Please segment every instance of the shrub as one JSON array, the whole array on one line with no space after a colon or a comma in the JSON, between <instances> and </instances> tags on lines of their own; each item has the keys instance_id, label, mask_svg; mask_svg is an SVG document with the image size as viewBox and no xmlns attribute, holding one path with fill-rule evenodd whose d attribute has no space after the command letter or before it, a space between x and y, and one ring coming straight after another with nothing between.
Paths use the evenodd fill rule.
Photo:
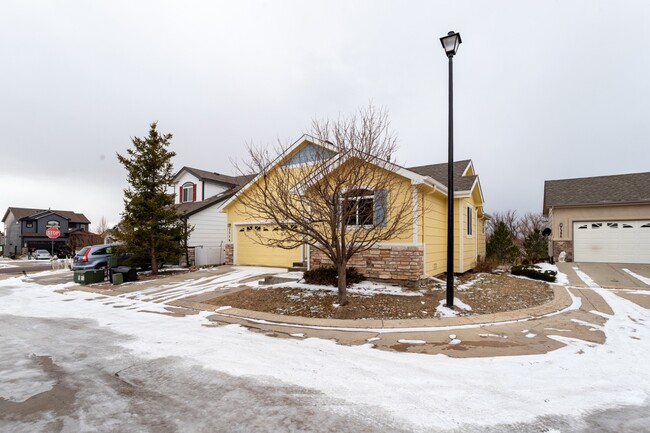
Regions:
<instances>
[{"instance_id":1,"label":"shrub","mask_svg":"<svg viewBox=\"0 0 650 433\"><path fill-rule=\"evenodd\" d=\"M491 258L480 258L477 262L476 266L474 267L474 271L477 272L491 273L494 269L498 267L499 263L495 259Z\"/></svg>"},{"instance_id":2,"label":"shrub","mask_svg":"<svg viewBox=\"0 0 650 433\"><path fill-rule=\"evenodd\" d=\"M527 261L530 265L538 262L542 259L548 257L548 243L539 229L536 228L526 236L524 240L523 245Z\"/></svg>"},{"instance_id":3,"label":"shrub","mask_svg":"<svg viewBox=\"0 0 650 433\"><path fill-rule=\"evenodd\" d=\"M518 259L519 251L513 241L513 237L511 233L504 222L500 220L497 224L487 243L487 256L496 260L501 264L509 263L513 263Z\"/></svg>"},{"instance_id":4,"label":"shrub","mask_svg":"<svg viewBox=\"0 0 650 433\"><path fill-rule=\"evenodd\" d=\"M304 272L303 278L307 284L324 285L330 285L338 288L338 275L337 270L333 267L320 267ZM346 280L347 286L364 281L364 276L353 268L346 269Z\"/></svg>"},{"instance_id":5,"label":"shrub","mask_svg":"<svg viewBox=\"0 0 650 433\"><path fill-rule=\"evenodd\" d=\"M547 270L543 271L540 267L533 265L525 265L523 266L513 266L510 272L514 275L523 276L534 279L541 280L549 282L555 282L557 271Z\"/></svg>"}]
</instances>

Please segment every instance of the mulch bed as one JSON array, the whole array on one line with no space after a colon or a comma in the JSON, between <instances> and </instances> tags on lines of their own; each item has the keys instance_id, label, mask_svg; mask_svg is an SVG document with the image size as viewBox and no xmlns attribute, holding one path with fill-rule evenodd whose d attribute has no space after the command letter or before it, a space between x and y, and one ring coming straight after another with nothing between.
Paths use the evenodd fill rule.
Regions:
<instances>
[{"instance_id":1,"label":"mulch bed","mask_svg":"<svg viewBox=\"0 0 650 433\"><path fill-rule=\"evenodd\" d=\"M376 294L372 296L348 293L348 304L344 306L334 306L337 301L336 293L322 290L307 290L296 288L251 288L220 296L204 302L209 304L286 315L317 318L352 319L407 319L436 317L436 310L440 301L446 298L444 286L437 283L431 283L426 287L410 291L418 293L422 296L405 296L382 294ZM466 274L459 279L460 287L455 289L455 296L473 309L469 311L454 308L459 315L486 314L528 308L545 303L553 299L553 289L546 283L528 279L514 277L508 274ZM474 283L465 288L462 286L470 281Z\"/></svg>"}]
</instances>

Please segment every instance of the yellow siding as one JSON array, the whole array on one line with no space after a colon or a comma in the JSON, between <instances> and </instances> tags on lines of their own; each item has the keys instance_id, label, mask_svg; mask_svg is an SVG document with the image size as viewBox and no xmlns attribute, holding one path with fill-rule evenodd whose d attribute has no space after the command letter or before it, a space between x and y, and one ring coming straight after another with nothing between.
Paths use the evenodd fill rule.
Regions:
<instances>
[{"instance_id":1,"label":"yellow siding","mask_svg":"<svg viewBox=\"0 0 650 433\"><path fill-rule=\"evenodd\" d=\"M426 193L423 196L422 217L420 218L424 226L422 229L422 240L425 246L425 273L428 275L437 275L446 271L447 259L446 261L447 247L447 198L440 192Z\"/></svg>"},{"instance_id":2,"label":"yellow siding","mask_svg":"<svg viewBox=\"0 0 650 433\"><path fill-rule=\"evenodd\" d=\"M272 225L268 224L252 224L248 225L236 225L234 229L234 240L235 246L234 259L234 263L240 265L257 265L287 267L292 266L294 262L298 262L302 261L302 248L295 248L290 250L262 245L256 242L256 236L259 235L269 239L281 239L282 232Z\"/></svg>"}]
</instances>

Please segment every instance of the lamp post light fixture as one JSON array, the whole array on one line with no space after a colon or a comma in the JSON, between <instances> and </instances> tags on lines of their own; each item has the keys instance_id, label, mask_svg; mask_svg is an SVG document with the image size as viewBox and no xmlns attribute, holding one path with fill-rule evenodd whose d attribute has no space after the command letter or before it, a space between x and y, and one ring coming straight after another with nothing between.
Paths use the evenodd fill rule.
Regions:
<instances>
[{"instance_id":1,"label":"lamp post light fixture","mask_svg":"<svg viewBox=\"0 0 650 433\"><path fill-rule=\"evenodd\" d=\"M449 60L449 99L448 122L448 180L447 184L448 194L448 213L447 236L447 264L446 299L448 308L452 308L454 301L454 200L453 163L454 163L453 154L453 57L457 52L458 48L462 41L459 33L450 31L447 36L440 38L441 43Z\"/></svg>"}]
</instances>

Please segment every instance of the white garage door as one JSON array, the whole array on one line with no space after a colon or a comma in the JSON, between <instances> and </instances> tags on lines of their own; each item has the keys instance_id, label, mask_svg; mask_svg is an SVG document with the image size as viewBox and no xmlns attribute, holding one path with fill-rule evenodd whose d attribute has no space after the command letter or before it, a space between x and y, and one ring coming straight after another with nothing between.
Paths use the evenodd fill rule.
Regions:
<instances>
[{"instance_id":1,"label":"white garage door","mask_svg":"<svg viewBox=\"0 0 650 433\"><path fill-rule=\"evenodd\" d=\"M574 247L574 261L579 262L639 263L650 263L650 220L643 221L606 221L576 222L573 227Z\"/></svg>"}]
</instances>

